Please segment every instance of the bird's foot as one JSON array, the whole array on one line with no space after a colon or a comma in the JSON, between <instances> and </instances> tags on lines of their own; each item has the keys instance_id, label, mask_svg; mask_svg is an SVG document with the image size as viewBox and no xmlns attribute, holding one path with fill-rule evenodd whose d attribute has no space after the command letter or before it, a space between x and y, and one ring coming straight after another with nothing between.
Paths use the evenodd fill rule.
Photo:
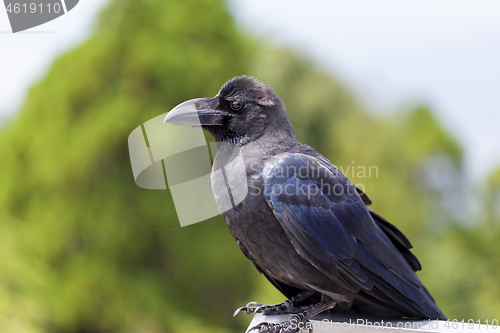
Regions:
<instances>
[{"instance_id":1,"label":"bird's foot","mask_svg":"<svg viewBox=\"0 0 500 333\"><path fill-rule=\"evenodd\" d=\"M304 311L307 307L302 306L298 306L298 304L314 294L316 292L306 291L299 294L281 303L272 305L264 305L260 303L256 302L249 302L246 306L238 308L234 313L233 316L236 316L239 312L243 311L247 315L258 313L261 313L265 315L270 315L287 314L296 313Z\"/></svg>"},{"instance_id":2,"label":"bird's foot","mask_svg":"<svg viewBox=\"0 0 500 333\"><path fill-rule=\"evenodd\" d=\"M291 319L287 321L277 324L264 322L257 325L253 327L246 332L250 333L297 333L300 331L301 323L303 323L303 318L299 315L293 315Z\"/></svg>"},{"instance_id":3,"label":"bird's foot","mask_svg":"<svg viewBox=\"0 0 500 333\"><path fill-rule=\"evenodd\" d=\"M326 299L326 300L307 306L303 306L306 310L296 314L292 315L289 320L278 324L264 322L257 325L251 328L248 332L259 333L298 333L301 328L306 328L309 319L318 314L326 310L331 309L335 307L336 303L333 299Z\"/></svg>"},{"instance_id":4,"label":"bird's foot","mask_svg":"<svg viewBox=\"0 0 500 333\"><path fill-rule=\"evenodd\" d=\"M239 312L244 311L245 314L247 315L254 314L257 309L263 307L264 305L260 303L256 302L249 302L244 306L237 309L236 310L233 315L234 318Z\"/></svg>"}]
</instances>

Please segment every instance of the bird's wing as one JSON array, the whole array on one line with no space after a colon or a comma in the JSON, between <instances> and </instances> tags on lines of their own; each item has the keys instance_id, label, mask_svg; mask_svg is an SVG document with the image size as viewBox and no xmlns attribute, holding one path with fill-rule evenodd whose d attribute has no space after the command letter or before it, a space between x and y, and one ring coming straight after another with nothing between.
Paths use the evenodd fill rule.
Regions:
<instances>
[{"instance_id":1,"label":"bird's wing","mask_svg":"<svg viewBox=\"0 0 500 333\"><path fill-rule=\"evenodd\" d=\"M265 180L264 196L298 253L326 275L370 304L377 306L396 315L424 318L445 318L421 283L411 267L390 239L375 221L356 189L342 173L326 159L299 153L284 153L277 156L267 162L262 173ZM403 234L394 236L405 241Z\"/></svg>"}]
</instances>

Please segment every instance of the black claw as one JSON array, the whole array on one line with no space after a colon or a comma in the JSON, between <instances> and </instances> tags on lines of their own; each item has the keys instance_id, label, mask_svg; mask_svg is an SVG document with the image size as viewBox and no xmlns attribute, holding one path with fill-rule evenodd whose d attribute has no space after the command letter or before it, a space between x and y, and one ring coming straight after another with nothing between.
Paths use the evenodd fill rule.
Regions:
<instances>
[{"instance_id":1,"label":"black claw","mask_svg":"<svg viewBox=\"0 0 500 333\"><path fill-rule=\"evenodd\" d=\"M234 313L233 312L233 317L235 317L240 312L246 308L247 307L241 307L237 309L236 309Z\"/></svg>"},{"instance_id":2,"label":"black claw","mask_svg":"<svg viewBox=\"0 0 500 333\"><path fill-rule=\"evenodd\" d=\"M261 303L255 302L249 302L246 306L238 308L233 314L233 318L234 317L243 310L246 315L254 314L256 310L257 309L261 308L263 306Z\"/></svg>"}]
</instances>

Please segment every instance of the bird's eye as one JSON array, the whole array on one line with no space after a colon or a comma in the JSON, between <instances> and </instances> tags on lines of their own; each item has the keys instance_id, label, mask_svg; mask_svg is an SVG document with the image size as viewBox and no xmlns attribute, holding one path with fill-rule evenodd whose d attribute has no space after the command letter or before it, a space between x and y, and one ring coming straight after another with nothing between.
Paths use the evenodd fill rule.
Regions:
<instances>
[{"instance_id":1,"label":"bird's eye","mask_svg":"<svg viewBox=\"0 0 500 333\"><path fill-rule=\"evenodd\" d=\"M243 105L242 102L238 101L233 101L231 104L231 108L236 111L240 110L241 109Z\"/></svg>"}]
</instances>

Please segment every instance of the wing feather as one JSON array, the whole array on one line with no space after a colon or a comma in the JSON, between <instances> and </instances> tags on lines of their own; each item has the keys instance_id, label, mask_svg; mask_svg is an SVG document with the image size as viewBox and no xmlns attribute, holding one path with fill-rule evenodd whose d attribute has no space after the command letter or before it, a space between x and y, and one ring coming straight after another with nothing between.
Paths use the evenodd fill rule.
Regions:
<instances>
[{"instance_id":1,"label":"wing feather","mask_svg":"<svg viewBox=\"0 0 500 333\"><path fill-rule=\"evenodd\" d=\"M445 318L436 305L414 272L420 266L409 251L411 245L404 235L387 221L367 208L365 202L370 199L360 197L360 193L336 167L325 159L299 153L285 153L277 156L267 163L263 171L265 182L264 196L298 253L326 275L345 288L357 294L362 300L395 314L412 317L425 318Z\"/></svg>"}]
</instances>

